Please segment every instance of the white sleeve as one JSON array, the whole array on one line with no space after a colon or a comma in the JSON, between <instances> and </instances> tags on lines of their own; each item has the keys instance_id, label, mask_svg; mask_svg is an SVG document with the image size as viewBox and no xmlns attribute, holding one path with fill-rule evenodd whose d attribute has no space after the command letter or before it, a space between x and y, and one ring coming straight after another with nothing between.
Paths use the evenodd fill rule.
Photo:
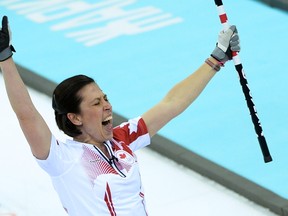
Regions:
<instances>
[{"instance_id":1,"label":"white sleeve","mask_svg":"<svg viewBox=\"0 0 288 216\"><path fill-rule=\"evenodd\" d=\"M66 144L56 139L54 135L52 135L51 142L51 144L49 154L47 159L43 160L37 159L36 157L36 160L40 167L50 175L55 177L60 175L64 173L67 169L73 165L73 159L67 151L68 151L67 146Z\"/></svg>"}]
</instances>

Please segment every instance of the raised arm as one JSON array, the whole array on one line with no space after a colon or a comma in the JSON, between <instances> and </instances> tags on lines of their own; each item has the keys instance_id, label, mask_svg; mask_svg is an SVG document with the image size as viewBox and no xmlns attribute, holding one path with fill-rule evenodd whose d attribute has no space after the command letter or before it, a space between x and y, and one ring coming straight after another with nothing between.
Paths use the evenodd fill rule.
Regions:
<instances>
[{"instance_id":1,"label":"raised arm","mask_svg":"<svg viewBox=\"0 0 288 216\"><path fill-rule=\"evenodd\" d=\"M236 51L240 51L239 40L238 34L235 26L231 26L226 32L220 32L217 45L212 53L211 57L206 60L197 70L185 79L180 82L173 87L161 101L145 113L142 116L148 128L149 133L151 137L157 133L160 129L172 119L181 113L199 96L202 91L220 68L228 60L232 59L232 55L231 50Z\"/></svg>"},{"instance_id":2,"label":"raised arm","mask_svg":"<svg viewBox=\"0 0 288 216\"><path fill-rule=\"evenodd\" d=\"M5 15L2 20L2 27L0 33L0 65L4 80L8 97L12 107L17 117L22 130L30 146L32 152L34 156L40 159L46 159L49 153L51 137L51 133L47 125L42 117L36 109L32 102L26 87L23 82L19 74L16 66L12 58L12 52L15 49L10 44L10 37L8 25L8 21Z\"/></svg>"}]
</instances>

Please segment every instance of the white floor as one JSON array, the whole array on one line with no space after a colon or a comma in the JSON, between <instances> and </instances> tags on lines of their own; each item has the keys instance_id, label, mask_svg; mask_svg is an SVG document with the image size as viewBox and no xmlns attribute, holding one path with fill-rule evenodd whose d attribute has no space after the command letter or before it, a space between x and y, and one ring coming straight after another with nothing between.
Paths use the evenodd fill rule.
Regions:
<instances>
[{"instance_id":1,"label":"white floor","mask_svg":"<svg viewBox=\"0 0 288 216\"><path fill-rule=\"evenodd\" d=\"M275 215L268 210L258 205L214 182L148 149L145 149L138 152L138 157L141 165L142 177L146 191L146 199L150 216L172 216L176 215L214 216L271 216ZM65 216L66 214L63 210L56 194L53 189L48 175L41 170L33 159L28 146L21 131L16 118L9 104L5 91L2 75L0 73L0 96L1 118L0 131L1 135L0 154L0 216L16 215L21 216ZM54 123L54 117L51 105L50 98L33 90L29 89L33 100L35 104L55 133L59 133Z\"/></svg>"}]
</instances>

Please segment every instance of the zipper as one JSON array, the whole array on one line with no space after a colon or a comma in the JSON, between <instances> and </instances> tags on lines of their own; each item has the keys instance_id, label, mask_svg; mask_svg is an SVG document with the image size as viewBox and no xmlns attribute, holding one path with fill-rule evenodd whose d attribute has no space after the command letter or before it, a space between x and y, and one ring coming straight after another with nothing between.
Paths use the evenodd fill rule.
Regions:
<instances>
[{"instance_id":1,"label":"zipper","mask_svg":"<svg viewBox=\"0 0 288 216\"><path fill-rule=\"evenodd\" d=\"M126 176L117 166L115 162L115 159L118 163L118 159L114 154L110 146L111 145L108 145L105 141L104 144L111 158L108 158L97 146L93 145L93 146L98 152L106 161L121 177L125 178Z\"/></svg>"}]
</instances>

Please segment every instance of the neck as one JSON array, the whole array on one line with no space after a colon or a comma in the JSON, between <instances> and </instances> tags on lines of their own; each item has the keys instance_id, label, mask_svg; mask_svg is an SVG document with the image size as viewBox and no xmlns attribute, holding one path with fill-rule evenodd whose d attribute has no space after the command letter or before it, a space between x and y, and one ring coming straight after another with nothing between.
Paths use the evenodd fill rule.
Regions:
<instances>
[{"instance_id":1,"label":"neck","mask_svg":"<svg viewBox=\"0 0 288 216\"><path fill-rule=\"evenodd\" d=\"M79 142L89 144L96 146L109 158L110 156L106 147L104 144L104 142L96 142L93 140L88 138L84 138L80 136L76 137L74 137L73 140Z\"/></svg>"},{"instance_id":2,"label":"neck","mask_svg":"<svg viewBox=\"0 0 288 216\"><path fill-rule=\"evenodd\" d=\"M80 136L76 137L74 137L73 140L75 141L89 144L94 145L100 148L104 147L104 142L98 142L94 140L89 138L85 138Z\"/></svg>"}]
</instances>

